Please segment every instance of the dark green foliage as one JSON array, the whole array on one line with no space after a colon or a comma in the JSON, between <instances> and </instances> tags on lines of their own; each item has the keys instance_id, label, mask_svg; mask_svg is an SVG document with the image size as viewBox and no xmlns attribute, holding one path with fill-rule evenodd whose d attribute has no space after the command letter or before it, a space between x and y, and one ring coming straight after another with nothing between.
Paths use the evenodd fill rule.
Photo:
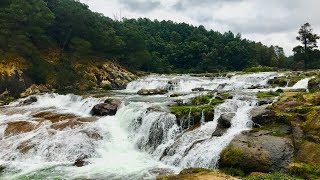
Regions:
<instances>
[{"instance_id":1,"label":"dark green foliage","mask_svg":"<svg viewBox=\"0 0 320 180\"><path fill-rule=\"evenodd\" d=\"M298 32L299 34L296 38L297 40L301 42L302 46L298 46L293 49L294 54L295 68L300 69L304 68L313 69L320 68L320 51L314 48L318 48L317 43L317 42L320 38L317 34L314 34L310 24L308 23L304 23L306 24L302 25Z\"/></svg>"},{"instance_id":2,"label":"dark green foliage","mask_svg":"<svg viewBox=\"0 0 320 180\"><path fill-rule=\"evenodd\" d=\"M81 61L87 57L95 56L101 59L110 59L122 64L134 71L138 70L163 73L188 73L219 72L229 70L240 70L245 69L246 72L273 71L278 68L291 67L300 67L298 59L304 58L304 47L295 47L295 57L286 58L282 48L277 46L268 46L242 38L240 34L235 35L231 31L222 34L212 30L208 30L201 26L197 27L183 23L177 23L170 21L152 21L147 18L114 20L89 10L88 6L75 0L32 0L28 1L14 0L2 0L0 4L0 55L5 52L19 55L30 61L31 67L28 73L36 83L44 83L47 73L51 72L41 58L40 54L44 51L53 48L61 49L60 58L68 57L73 61ZM313 68L320 66L320 51L313 48L308 54L309 60L306 67ZM307 47L315 47L315 41L311 41ZM71 67L66 67L63 71L69 71ZM65 72L71 75L75 72ZM315 35L313 39L317 39Z\"/></svg>"},{"instance_id":3,"label":"dark green foliage","mask_svg":"<svg viewBox=\"0 0 320 180\"><path fill-rule=\"evenodd\" d=\"M42 59L35 56L40 51L54 47L58 47L62 50L61 55L68 54L79 58L93 55L104 58L114 59L133 70L139 70L166 73L178 72L182 73L217 72L225 70L241 70L248 67L257 65L279 67L283 66L284 58L283 49L276 46L269 47L241 38L240 34L236 35L231 32L227 32L223 34L212 30L208 31L202 26L197 27L182 23L175 23L171 21L152 21L148 19L124 19L120 21L115 21L98 13L91 12L87 5L74 0L32 0L28 1L12 0L1 1L0 12L0 50L4 52L12 52L26 57L34 66L30 73L39 83L44 81L35 74L43 75L36 69Z\"/></svg>"},{"instance_id":4,"label":"dark green foliage","mask_svg":"<svg viewBox=\"0 0 320 180\"><path fill-rule=\"evenodd\" d=\"M274 67L258 66L254 66L252 67L246 68L242 71L247 72L268 72L275 71L278 69Z\"/></svg>"}]
</instances>

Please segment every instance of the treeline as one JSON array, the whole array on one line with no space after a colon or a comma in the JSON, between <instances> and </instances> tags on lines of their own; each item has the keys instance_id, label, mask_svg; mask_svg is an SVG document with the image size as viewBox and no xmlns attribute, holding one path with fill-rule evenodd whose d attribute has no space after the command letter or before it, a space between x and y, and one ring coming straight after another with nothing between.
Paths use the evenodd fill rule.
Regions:
<instances>
[{"instance_id":1,"label":"treeline","mask_svg":"<svg viewBox=\"0 0 320 180\"><path fill-rule=\"evenodd\" d=\"M283 48L276 46L267 46L242 38L240 34L235 34L231 32L221 33L211 30L207 30L202 26L197 27L183 23L175 23L171 21L152 21L148 19L123 19L119 21L106 17L101 14L90 11L87 5L74 0L1 0L0 5L0 56L4 56L9 53L21 55L33 65L29 70L29 75L39 82L44 81L47 74L53 68L61 73L64 79L70 71L69 67L73 62L82 61L92 56L115 61L133 70L138 70L163 73L216 72L227 70L241 70L245 68L259 65L280 68L289 68L294 66L294 58L288 58L284 55ZM60 61L54 68L41 58L41 52L53 48L60 48Z\"/></svg>"}]
</instances>

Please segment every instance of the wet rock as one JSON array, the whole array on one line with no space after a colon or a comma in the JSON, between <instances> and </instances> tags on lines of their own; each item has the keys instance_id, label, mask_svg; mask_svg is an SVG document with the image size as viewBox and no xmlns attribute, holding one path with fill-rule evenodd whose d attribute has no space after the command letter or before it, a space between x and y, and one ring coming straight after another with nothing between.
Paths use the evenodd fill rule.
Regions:
<instances>
[{"instance_id":1,"label":"wet rock","mask_svg":"<svg viewBox=\"0 0 320 180\"><path fill-rule=\"evenodd\" d=\"M138 91L137 94L145 96L150 95L162 95L168 93L168 90L164 89L142 89Z\"/></svg>"},{"instance_id":2,"label":"wet rock","mask_svg":"<svg viewBox=\"0 0 320 180\"><path fill-rule=\"evenodd\" d=\"M259 85L253 85L248 88L249 89L264 89L269 88L269 86Z\"/></svg>"},{"instance_id":3,"label":"wet rock","mask_svg":"<svg viewBox=\"0 0 320 180\"><path fill-rule=\"evenodd\" d=\"M96 131L86 130L82 130L84 131L80 131L85 134L90 138L96 140L101 140L104 138Z\"/></svg>"},{"instance_id":4,"label":"wet rock","mask_svg":"<svg viewBox=\"0 0 320 180\"><path fill-rule=\"evenodd\" d=\"M5 136L10 136L25 133L29 132L35 129L36 127L36 123L25 121L19 121L15 122L10 122L8 123L4 133Z\"/></svg>"},{"instance_id":5,"label":"wet rock","mask_svg":"<svg viewBox=\"0 0 320 180\"><path fill-rule=\"evenodd\" d=\"M239 168L244 171L248 173L253 172L260 172L283 171L288 171L288 165L293 161L294 151L292 142L289 138L272 136L270 131L262 131L254 132L247 131L237 136L233 139L228 147L222 152L220 162L220 167L228 167Z\"/></svg>"},{"instance_id":6,"label":"wet rock","mask_svg":"<svg viewBox=\"0 0 320 180\"><path fill-rule=\"evenodd\" d=\"M28 98L21 103L25 105L31 104L35 102L37 102L37 97L33 96L32 96Z\"/></svg>"},{"instance_id":7,"label":"wet rock","mask_svg":"<svg viewBox=\"0 0 320 180\"><path fill-rule=\"evenodd\" d=\"M170 112L168 109L160 106L150 106L152 107L148 107L147 110L147 111L160 112Z\"/></svg>"},{"instance_id":8,"label":"wet rock","mask_svg":"<svg viewBox=\"0 0 320 180\"><path fill-rule=\"evenodd\" d=\"M267 109L267 105L263 105L263 106L256 107L251 110L250 113L252 117L252 121L256 124L261 124L259 125L265 124L272 121L275 115L275 112L271 110Z\"/></svg>"},{"instance_id":9,"label":"wet rock","mask_svg":"<svg viewBox=\"0 0 320 180\"><path fill-rule=\"evenodd\" d=\"M54 123L66 120L77 118L77 116L73 114L58 114L53 112L47 111L43 112L42 112L34 114L33 117L41 119L40 120L40 122L44 121L48 121L47 120L53 123Z\"/></svg>"},{"instance_id":10,"label":"wet rock","mask_svg":"<svg viewBox=\"0 0 320 180\"><path fill-rule=\"evenodd\" d=\"M227 130L227 129L231 127L231 121L232 119L235 115L235 113L226 113L228 114L223 114L219 117L218 121L218 125L217 125L216 129L212 135L213 136L222 136Z\"/></svg>"},{"instance_id":11,"label":"wet rock","mask_svg":"<svg viewBox=\"0 0 320 180\"><path fill-rule=\"evenodd\" d=\"M74 120L67 120L69 121L64 121L52 124L50 127L53 129L58 130L63 130L69 128L73 129L74 128L83 124L84 123Z\"/></svg>"},{"instance_id":12,"label":"wet rock","mask_svg":"<svg viewBox=\"0 0 320 180\"><path fill-rule=\"evenodd\" d=\"M197 91L205 91L205 89L203 88L195 88L191 90L194 92Z\"/></svg>"},{"instance_id":13,"label":"wet rock","mask_svg":"<svg viewBox=\"0 0 320 180\"><path fill-rule=\"evenodd\" d=\"M119 106L121 105L121 101L116 99L107 99L104 103L98 104L93 107L91 111L91 115L98 116L111 116L115 115L117 111Z\"/></svg>"},{"instance_id":14,"label":"wet rock","mask_svg":"<svg viewBox=\"0 0 320 180\"><path fill-rule=\"evenodd\" d=\"M79 158L74 162L73 166L80 167L82 167L89 164L87 161L84 160L88 157L83 157L85 158Z\"/></svg>"},{"instance_id":15,"label":"wet rock","mask_svg":"<svg viewBox=\"0 0 320 180\"><path fill-rule=\"evenodd\" d=\"M19 144L19 146L17 148L20 152L24 154L28 152L33 148L35 147L35 144L31 144L33 143L29 140L25 141Z\"/></svg>"}]
</instances>

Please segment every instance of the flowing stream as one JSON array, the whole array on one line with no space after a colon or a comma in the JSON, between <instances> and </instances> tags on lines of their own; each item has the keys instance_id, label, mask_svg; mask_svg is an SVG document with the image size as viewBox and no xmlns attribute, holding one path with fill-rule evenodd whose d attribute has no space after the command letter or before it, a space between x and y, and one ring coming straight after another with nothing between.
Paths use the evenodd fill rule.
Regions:
<instances>
[{"instance_id":1,"label":"flowing stream","mask_svg":"<svg viewBox=\"0 0 320 180\"><path fill-rule=\"evenodd\" d=\"M273 88L266 87L268 79L284 75L282 73L266 72L213 78L199 77L194 77L186 75L174 76L166 76L154 75L141 78L133 82L129 83L126 90L114 91L108 95L114 98L120 98L122 103L115 116L93 117L89 114L93 106L103 102L106 98L96 98L91 95L79 96L70 94L66 95L52 94L37 95L37 101L30 104L23 104L24 98L0 108L0 179L7 179L107 179L154 179L159 175L171 173L178 173L182 168L193 167L218 168L219 153L229 144L233 137L243 131L251 128L250 110L256 106L257 102L255 95L256 91L268 91ZM206 123L202 122L200 127L192 129L184 130L178 125L176 117L168 111L168 105L176 100L186 100L207 92L191 92L195 88L203 88L207 90L229 91L234 97L215 107L214 120ZM236 113L231 122L231 127L220 137L211 136L217 126L217 121L222 113ZM135 93L141 89L167 88L170 81L170 93L184 93L181 97L171 97L168 95L140 96ZM309 78L300 81L292 87L287 87L297 89L306 88ZM84 163L79 167L75 166L75 162ZM259 85L260 89L251 88Z\"/></svg>"}]
</instances>

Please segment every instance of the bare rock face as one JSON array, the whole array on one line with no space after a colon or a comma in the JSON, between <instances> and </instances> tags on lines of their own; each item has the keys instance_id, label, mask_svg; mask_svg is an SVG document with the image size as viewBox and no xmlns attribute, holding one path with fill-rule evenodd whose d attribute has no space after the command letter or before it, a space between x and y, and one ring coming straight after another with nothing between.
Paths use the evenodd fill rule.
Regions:
<instances>
[{"instance_id":1,"label":"bare rock face","mask_svg":"<svg viewBox=\"0 0 320 180\"><path fill-rule=\"evenodd\" d=\"M280 137L272 136L270 131L260 130L262 131L255 132L247 131L235 137L227 148L222 152L220 162L220 167L228 167L239 168L246 172L260 172L283 171L287 171L289 164L293 162L294 150L293 144L291 139L284 137Z\"/></svg>"},{"instance_id":2,"label":"bare rock face","mask_svg":"<svg viewBox=\"0 0 320 180\"><path fill-rule=\"evenodd\" d=\"M98 116L111 116L115 115L121 103L121 101L116 99L108 99L103 103L95 105L91 111L91 115Z\"/></svg>"}]
</instances>

